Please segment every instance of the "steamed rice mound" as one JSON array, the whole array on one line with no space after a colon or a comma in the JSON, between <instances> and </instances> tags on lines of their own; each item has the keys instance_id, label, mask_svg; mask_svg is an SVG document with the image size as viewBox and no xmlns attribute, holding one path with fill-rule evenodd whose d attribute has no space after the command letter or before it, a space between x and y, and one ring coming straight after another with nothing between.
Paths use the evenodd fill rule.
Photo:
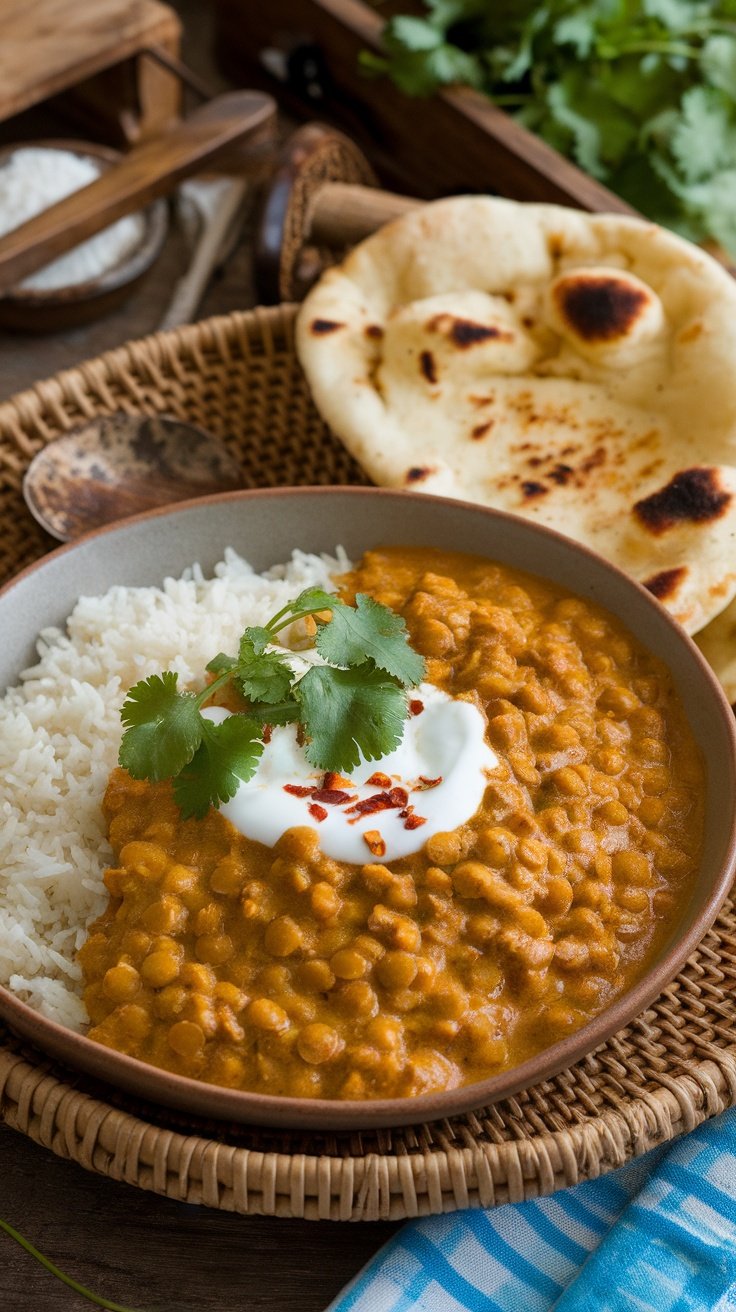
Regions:
<instances>
[{"instance_id":1,"label":"steamed rice mound","mask_svg":"<svg viewBox=\"0 0 736 1312\"><path fill-rule=\"evenodd\" d=\"M0 808L0 982L50 1019L80 1030L86 1025L76 953L86 936L87 925L101 914L108 900L101 875L113 856L106 840L101 804L110 771L115 767L122 729L118 713L128 689L138 681L167 668L178 673L181 687L201 680L204 668L219 650L234 650L245 625L260 625L308 585L332 590L334 575L350 567L344 553L322 558L295 551L290 562L260 575L229 548L208 580L196 564L179 579L167 579L161 588L113 588L103 597L82 597L68 620L66 631L44 630L37 641L39 660L0 701L0 776L4 780Z\"/></svg>"}]
</instances>

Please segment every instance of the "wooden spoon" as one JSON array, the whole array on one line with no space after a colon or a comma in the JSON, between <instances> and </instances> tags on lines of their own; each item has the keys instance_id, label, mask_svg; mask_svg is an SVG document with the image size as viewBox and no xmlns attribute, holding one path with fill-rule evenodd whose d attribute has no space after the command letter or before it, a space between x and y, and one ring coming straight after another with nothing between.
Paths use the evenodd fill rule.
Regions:
<instances>
[{"instance_id":1,"label":"wooden spoon","mask_svg":"<svg viewBox=\"0 0 736 1312\"><path fill-rule=\"evenodd\" d=\"M23 480L23 496L33 517L54 537L62 541L74 540L86 532L153 507L243 486L240 468L223 443L204 430L174 418L158 416L132 416L122 413L99 417L63 435L41 450L32 461Z\"/></svg>"}]
</instances>

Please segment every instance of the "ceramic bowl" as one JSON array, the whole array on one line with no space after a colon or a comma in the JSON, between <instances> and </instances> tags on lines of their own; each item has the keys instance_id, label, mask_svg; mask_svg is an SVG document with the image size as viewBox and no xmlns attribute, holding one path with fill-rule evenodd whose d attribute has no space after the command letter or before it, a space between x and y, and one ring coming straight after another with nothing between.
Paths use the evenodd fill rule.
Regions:
<instances>
[{"instance_id":1,"label":"ceramic bowl","mask_svg":"<svg viewBox=\"0 0 736 1312\"><path fill-rule=\"evenodd\" d=\"M0 1015L17 1031L54 1056L117 1087L195 1115L276 1126L333 1129L393 1126L423 1122L484 1106L551 1075L575 1062L645 1009L676 974L713 921L730 887L736 862L736 737L734 717L716 680L693 643L649 593L593 553L530 521L453 500L380 489L314 488L229 493L142 515L62 548L25 571L0 594L0 688L8 687L33 659L35 637L42 627L62 624L81 594L102 593L114 584L152 585L198 560L206 572L231 544L259 570L288 558L295 546L314 552L331 551L340 543L356 559L364 549L381 544L432 545L483 555L556 582L607 607L648 648L663 658L671 671L705 763L707 784L704 854L698 876L683 897L666 942L642 979L577 1033L513 1069L468 1087L403 1099L357 1102L293 1099L238 1092L175 1076L103 1047L38 1015L4 988L0 990Z\"/></svg>"},{"instance_id":2,"label":"ceramic bowl","mask_svg":"<svg viewBox=\"0 0 736 1312\"><path fill-rule=\"evenodd\" d=\"M95 278L69 286L44 290L17 286L0 297L0 327L37 334L58 332L94 321L120 306L140 285L160 255L168 230L168 208L165 200L159 199L140 212L144 222L144 232L140 243L111 269ZM52 139L17 143L0 151L0 168L18 149L29 148L56 149L92 159L104 170L114 166L121 158L120 152L98 144L75 140Z\"/></svg>"}]
</instances>

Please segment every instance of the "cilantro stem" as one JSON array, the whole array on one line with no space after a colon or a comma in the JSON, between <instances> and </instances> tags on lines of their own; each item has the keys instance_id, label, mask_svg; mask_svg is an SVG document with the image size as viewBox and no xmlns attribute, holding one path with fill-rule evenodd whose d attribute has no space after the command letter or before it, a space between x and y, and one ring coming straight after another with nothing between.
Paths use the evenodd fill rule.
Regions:
<instances>
[{"instance_id":1,"label":"cilantro stem","mask_svg":"<svg viewBox=\"0 0 736 1312\"><path fill-rule=\"evenodd\" d=\"M325 607L319 607L296 612L283 619L277 624L275 622L280 618L276 615L266 627L271 632L276 634L296 621L324 612Z\"/></svg>"},{"instance_id":2,"label":"cilantro stem","mask_svg":"<svg viewBox=\"0 0 736 1312\"><path fill-rule=\"evenodd\" d=\"M5 1221L0 1218L0 1230L4 1231L43 1266L47 1271L84 1298L99 1307L105 1309L109 1312L134 1312L134 1310L123 1306L94 1293L63 1272L52 1262L35 1248L24 1236Z\"/></svg>"},{"instance_id":3,"label":"cilantro stem","mask_svg":"<svg viewBox=\"0 0 736 1312\"><path fill-rule=\"evenodd\" d=\"M294 602L289 602L276 613L268 622L264 627L270 632L278 632L277 628L275 627L282 617L287 616ZM278 627L284 627L282 624ZM291 619L286 622L290 623Z\"/></svg>"},{"instance_id":4,"label":"cilantro stem","mask_svg":"<svg viewBox=\"0 0 736 1312\"><path fill-rule=\"evenodd\" d=\"M264 703L249 703L246 717L261 721L265 724L274 722L280 725L285 723L284 712L291 712L289 718L292 722L299 718L299 708L296 701L290 700L274 704Z\"/></svg>"},{"instance_id":5,"label":"cilantro stem","mask_svg":"<svg viewBox=\"0 0 736 1312\"><path fill-rule=\"evenodd\" d=\"M198 709L201 708L213 693L233 678L233 670L226 670L198 693L195 698Z\"/></svg>"},{"instance_id":6,"label":"cilantro stem","mask_svg":"<svg viewBox=\"0 0 736 1312\"><path fill-rule=\"evenodd\" d=\"M602 58L608 61L622 58L630 55L659 54L667 56L678 56L686 58L699 59L702 54L701 48L695 46L661 41L638 41L627 45L619 46L609 45L602 43L597 47L596 53Z\"/></svg>"}]
</instances>

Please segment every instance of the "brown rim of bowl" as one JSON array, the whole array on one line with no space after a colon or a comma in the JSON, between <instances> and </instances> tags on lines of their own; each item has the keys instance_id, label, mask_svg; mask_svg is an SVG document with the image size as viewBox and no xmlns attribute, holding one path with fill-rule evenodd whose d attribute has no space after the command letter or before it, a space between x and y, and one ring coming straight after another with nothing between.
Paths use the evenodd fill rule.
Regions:
<instances>
[{"instance_id":1,"label":"brown rim of bowl","mask_svg":"<svg viewBox=\"0 0 736 1312\"><path fill-rule=\"evenodd\" d=\"M25 309L43 308L52 304L73 304L79 301L90 301L115 291L138 278L152 266L161 252L168 230L168 210L166 199L158 199L138 211L144 222L144 232L141 242L108 271L84 282L48 289L23 288L17 285L1 295L0 301L21 306ZM122 157L122 152L100 144L75 139L53 138L17 142L0 149L0 169L15 152L24 149L53 149L67 152L102 163L103 169L116 164Z\"/></svg>"},{"instance_id":2,"label":"brown rim of bowl","mask_svg":"<svg viewBox=\"0 0 736 1312\"><path fill-rule=\"evenodd\" d=\"M445 1091L402 1098L353 1101L276 1096L229 1089L177 1075L106 1047L43 1016L0 984L0 1016L57 1058L150 1102L158 1102L201 1118L290 1129L342 1131L405 1126L433 1121L477 1110L553 1076L599 1046L648 1007L675 976L712 925L730 889L736 870L736 806L730 812L728 842L723 862L698 914L639 982L578 1031L516 1067L480 1082ZM24 580L50 562L91 541L134 525L193 509L247 500L312 496L319 499L338 495L355 498L418 500L469 511L500 523L523 523L541 539L561 542L632 589L659 615L678 642L684 642L719 707L729 745L727 772L736 798L736 720L720 684L697 647L661 604L643 587L596 552L547 527L474 503L422 493L382 488L329 486L325 487L251 489L213 495L146 512L88 534L33 562L0 589L0 598L11 593Z\"/></svg>"}]
</instances>

